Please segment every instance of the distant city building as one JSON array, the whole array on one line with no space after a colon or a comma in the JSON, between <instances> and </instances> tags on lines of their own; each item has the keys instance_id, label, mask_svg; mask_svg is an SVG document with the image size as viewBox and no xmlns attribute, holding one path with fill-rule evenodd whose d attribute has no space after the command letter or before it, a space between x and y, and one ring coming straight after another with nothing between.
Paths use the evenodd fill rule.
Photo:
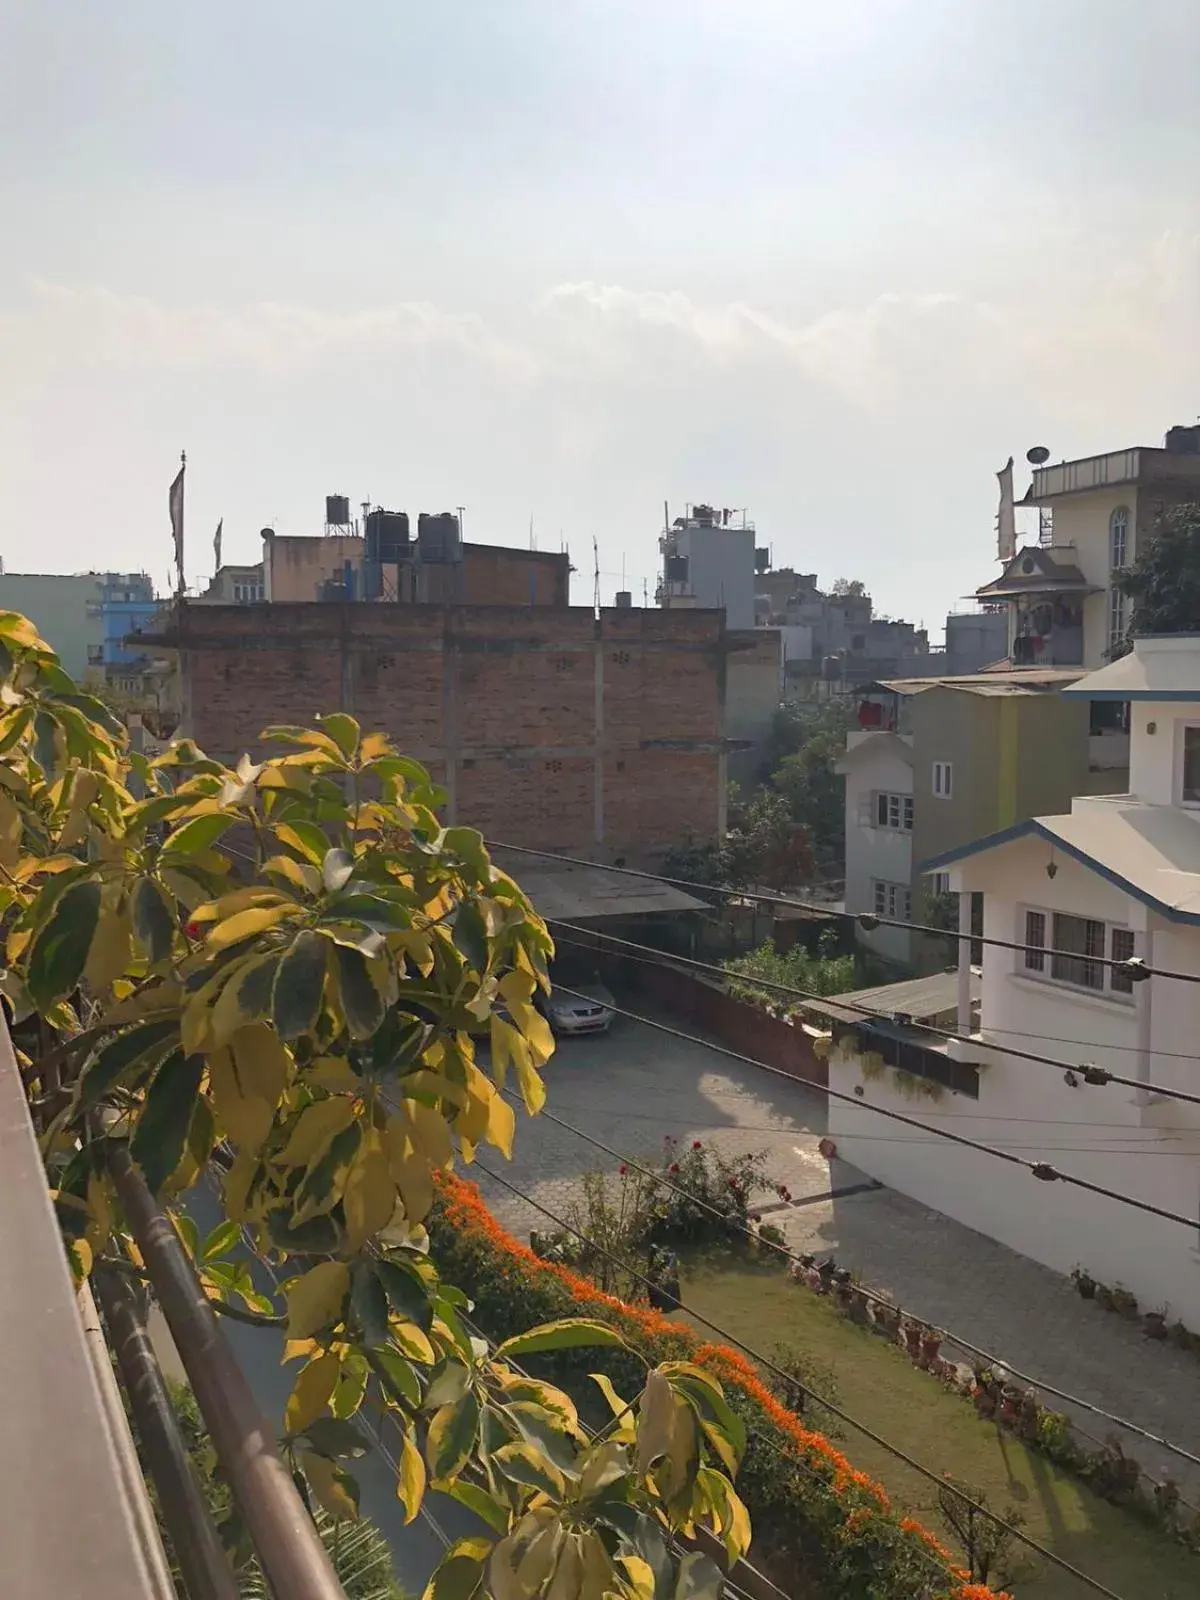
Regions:
<instances>
[{"instance_id":1,"label":"distant city building","mask_svg":"<svg viewBox=\"0 0 1200 1600\"><path fill-rule=\"evenodd\" d=\"M1129 623L1128 604L1117 586L1120 573L1133 562L1160 515L1174 505L1200 499L1200 426L1171 427L1161 448L1136 447L1087 458L1034 467L1031 485L1018 506L1040 508L1038 540L1025 542L1004 564L1000 576L974 591L979 601L1000 607L1006 619L1006 654L1012 667L1100 667L1122 643Z\"/></svg>"},{"instance_id":2,"label":"distant city building","mask_svg":"<svg viewBox=\"0 0 1200 1600\"><path fill-rule=\"evenodd\" d=\"M17 611L29 617L58 654L66 671L78 681L103 682L139 659L140 651L124 643L128 634L146 626L159 609L150 578L144 573L33 574L0 572L0 608Z\"/></svg>"},{"instance_id":3,"label":"distant city building","mask_svg":"<svg viewBox=\"0 0 1200 1600\"><path fill-rule=\"evenodd\" d=\"M755 626L756 573L759 561L766 565L767 551L756 551L755 528L742 511L719 510L708 504L690 506L684 515L673 519L660 536L663 569L656 596L660 605L668 609L723 609L729 629L748 629Z\"/></svg>"}]
</instances>

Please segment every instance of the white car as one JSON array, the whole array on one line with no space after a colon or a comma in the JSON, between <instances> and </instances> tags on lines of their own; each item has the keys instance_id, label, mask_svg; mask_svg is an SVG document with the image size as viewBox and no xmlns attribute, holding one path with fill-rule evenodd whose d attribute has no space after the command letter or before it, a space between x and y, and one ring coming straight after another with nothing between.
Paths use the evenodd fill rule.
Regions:
<instances>
[{"instance_id":1,"label":"white car","mask_svg":"<svg viewBox=\"0 0 1200 1600\"><path fill-rule=\"evenodd\" d=\"M607 1032L611 1026L615 1012L615 1002L611 994L597 976L578 981L561 980L562 987L553 986L549 995L539 995L537 1002L555 1034L570 1035Z\"/></svg>"}]
</instances>

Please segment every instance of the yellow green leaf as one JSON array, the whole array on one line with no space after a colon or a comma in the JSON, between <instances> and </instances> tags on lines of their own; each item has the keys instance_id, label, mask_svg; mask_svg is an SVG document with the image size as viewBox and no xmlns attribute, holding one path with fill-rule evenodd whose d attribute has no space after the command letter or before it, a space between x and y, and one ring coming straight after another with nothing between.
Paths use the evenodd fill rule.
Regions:
<instances>
[{"instance_id":1,"label":"yellow green leaf","mask_svg":"<svg viewBox=\"0 0 1200 1600\"><path fill-rule=\"evenodd\" d=\"M302 1369L298 1376L285 1410L285 1430L292 1436L302 1433L309 1424L324 1411L336 1387L340 1374L340 1361L334 1353L327 1351L318 1356Z\"/></svg>"},{"instance_id":2,"label":"yellow green leaf","mask_svg":"<svg viewBox=\"0 0 1200 1600\"><path fill-rule=\"evenodd\" d=\"M402 1200L407 1218L411 1222L421 1222L428 1213L432 1204L433 1192L432 1175L427 1161L415 1142L406 1117L401 1112L388 1117L385 1139L391 1174Z\"/></svg>"},{"instance_id":3,"label":"yellow green leaf","mask_svg":"<svg viewBox=\"0 0 1200 1600\"><path fill-rule=\"evenodd\" d=\"M227 948L240 941L258 935L287 917L297 915L301 909L291 902L269 906L257 906L236 913L216 925L208 936L206 947L213 952Z\"/></svg>"},{"instance_id":4,"label":"yellow green leaf","mask_svg":"<svg viewBox=\"0 0 1200 1600\"><path fill-rule=\"evenodd\" d=\"M424 1331L414 1322L403 1320L393 1320L389 1325L389 1335L398 1348L410 1359L426 1365L433 1365L437 1358L434 1348Z\"/></svg>"},{"instance_id":5,"label":"yellow green leaf","mask_svg":"<svg viewBox=\"0 0 1200 1600\"><path fill-rule=\"evenodd\" d=\"M324 1261L313 1267L291 1285L287 1293L288 1314L287 1333L289 1339L298 1339L313 1335L339 1316L349 1290L350 1276L348 1265L339 1261Z\"/></svg>"},{"instance_id":6,"label":"yellow green leaf","mask_svg":"<svg viewBox=\"0 0 1200 1600\"><path fill-rule=\"evenodd\" d=\"M310 1105L299 1115L281 1159L285 1167L307 1167L325 1152L334 1138L354 1120L355 1112L354 1104L348 1097L336 1096Z\"/></svg>"},{"instance_id":7,"label":"yellow green leaf","mask_svg":"<svg viewBox=\"0 0 1200 1600\"><path fill-rule=\"evenodd\" d=\"M488 1107L488 1116L486 1134L488 1141L502 1153L507 1159L511 1159L515 1127L515 1117L511 1105L501 1094L493 1094Z\"/></svg>"},{"instance_id":8,"label":"yellow green leaf","mask_svg":"<svg viewBox=\"0 0 1200 1600\"><path fill-rule=\"evenodd\" d=\"M324 1457L307 1450L300 1453L299 1460L311 1490L323 1508L334 1518L354 1520L358 1515L358 1502L356 1497L354 1481L346 1471Z\"/></svg>"},{"instance_id":9,"label":"yellow green leaf","mask_svg":"<svg viewBox=\"0 0 1200 1600\"><path fill-rule=\"evenodd\" d=\"M239 1078L245 1092L264 1100L274 1109L288 1084L292 1066L291 1056L280 1038L265 1023L256 1023L239 1029L231 1039L231 1047Z\"/></svg>"},{"instance_id":10,"label":"yellow green leaf","mask_svg":"<svg viewBox=\"0 0 1200 1600\"><path fill-rule=\"evenodd\" d=\"M245 1094L235 1068L231 1051L226 1048L212 1052L207 1058L210 1087L220 1127L242 1153L256 1154L267 1138L273 1122L274 1107L261 1097Z\"/></svg>"},{"instance_id":11,"label":"yellow green leaf","mask_svg":"<svg viewBox=\"0 0 1200 1600\"><path fill-rule=\"evenodd\" d=\"M346 1184L343 1200L347 1234L347 1247L350 1252L360 1251L365 1243L387 1225L396 1209L397 1199L396 1187L391 1174L388 1157L378 1130L371 1128L365 1132L358 1157L353 1166Z\"/></svg>"},{"instance_id":12,"label":"yellow green leaf","mask_svg":"<svg viewBox=\"0 0 1200 1600\"><path fill-rule=\"evenodd\" d=\"M424 1495L426 1480L426 1471L423 1458L411 1434L406 1432L402 1440L399 1460L396 1493L404 1508L406 1524L411 1524L418 1514Z\"/></svg>"},{"instance_id":13,"label":"yellow green leaf","mask_svg":"<svg viewBox=\"0 0 1200 1600\"><path fill-rule=\"evenodd\" d=\"M116 979L124 974L131 960L132 924L128 903L123 897L117 907L102 912L93 937L84 971L84 979L96 994L109 988Z\"/></svg>"},{"instance_id":14,"label":"yellow green leaf","mask_svg":"<svg viewBox=\"0 0 1200 1600\"><path fill-rule=\"evenodd\" d=\"M361 1092L362 1082L345 1057L335 1056L318 1057L301 1075L301 1080L304 1084L333 1093Z\"/></svg>"},{"instance_id":15,"label":"yellow green leaf","mask_svg":"<svg viewBox=\"0 0 1200 1600\"><path fill-rule=\"evenodd\" d=\"M306 869L305 865L288 856L276 855L263 862L262 872L282 877L303 891L315 894L320 892L321 882L319 874L310 866Z\"/></svg>"}]
</instances>

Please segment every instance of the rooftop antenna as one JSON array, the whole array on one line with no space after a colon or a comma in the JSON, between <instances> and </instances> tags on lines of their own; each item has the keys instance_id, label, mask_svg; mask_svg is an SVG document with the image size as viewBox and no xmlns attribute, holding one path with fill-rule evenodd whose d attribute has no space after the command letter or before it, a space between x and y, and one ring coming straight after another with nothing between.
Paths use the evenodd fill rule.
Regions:
<instances>
[{"instance_id":1,"label":"rooftop antenna","mask_svg":"<svg viewBox=\"0 0 1200 1600\"><path fill-rule=\"evenodd\" d=\"M643 609L648 609L648 581L643 577Z\"/></svg>"},{"instance_id":2,"label":"rooftop antenna","mask_svg":"<svg viewBox=\"0 0 1200 1600\"><path fill-rule=\"evenodd\" d=\"M537 546L534 528L534 520L531 512L529 524L529 547L531 551L537 551Z\"/></svg>"},{"instance_id":3,"label":"rooftop antenna","mask_svg":"<svg viewBox=\"0 0 1200 1600\"><path fill-rule=\"evenodd\" d=\"M600 574L598 548L598 540L593 534L594 574L594 596L593 600L594 610L598 613L600 609Z\"/></svg>"},{"instance_id":4,"label":"rooftop antenna","mask_svg":"<svg viewBox=\"0 0 1200 1600\"><path fill-rule=\"evenodd\" d=\"M465 507L459 505L456 509L459 525L459 540L461 545L463 537L464 515Z\"/></svg>"}]
</instances>

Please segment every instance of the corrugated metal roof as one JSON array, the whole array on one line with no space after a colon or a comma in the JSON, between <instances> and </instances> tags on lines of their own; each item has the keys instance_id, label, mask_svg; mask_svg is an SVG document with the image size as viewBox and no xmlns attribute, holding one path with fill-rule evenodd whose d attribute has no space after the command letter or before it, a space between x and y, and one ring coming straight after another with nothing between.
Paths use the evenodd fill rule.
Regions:
<instances>
[{"instance_id":1,"label":"corrugated metal roof","mask_svg":"<svg viewBox=\"0 0 1200 1600\"><path fill-rule=\"evenodd\" d=\"M918 694L934 688L950 688L984 696L1019 694L1038 694L1061 689L1084 677L1084 668L1016 669L992 671L965 676L881 680L871 687L906 695Z\"/></svg>"},{"instance_id":2,"label":"corrugated metal roof","mask_svg":"<svg viewBox=\"0 0 1200 1600\"><path fill-rule=\"evenodd\" d=\"M578 920L710 909L706 903L670 884L623 876L598 866L583 867L539 861L535 866L527 857L506 858L501 848L492 852L497 865L510 874L530 898L540 915L545 919Z\"/></svg>"},{"instance_id":3,"label":"corrugated metal roof","mask_svg":"<svg viewBox=\"0 0 1200 1600\"><path fill-rule=\"evenodd\" d=\"M819 1007L844 1021L864 1021L860 1006L890 1020L897 1012L922 1021L955 1010L957 1003L957 971L951 970L885 985L848 992L822 1000ZM977 1001L980 991L980 974L974 971L971 975L971 998Z\"/></svg>"}]
</instances>

